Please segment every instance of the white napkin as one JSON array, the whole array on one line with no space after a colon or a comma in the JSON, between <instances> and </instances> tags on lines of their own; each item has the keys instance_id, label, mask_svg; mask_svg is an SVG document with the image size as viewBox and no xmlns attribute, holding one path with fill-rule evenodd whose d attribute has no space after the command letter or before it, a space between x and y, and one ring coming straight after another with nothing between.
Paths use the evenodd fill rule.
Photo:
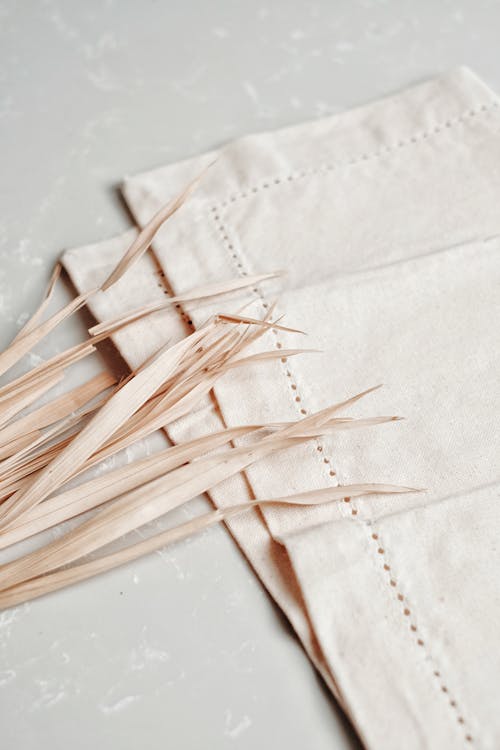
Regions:
<instances>
[{"instance_id":1,"label":"white napkin","mask_svg":"<svg viewBox=\"0 0 500 750\"><path fill-rule=\"evenodd\" d=\"M408 421L359 432L347 432L272 458L248 470L249 489L241 477L216 489L212 499L220 504L242 500L246 491L262 498L326 485L330 482L386 481L428 488L426 494L360 500L310 509L268 509L233 523L232 530L262 579L290 618L312 658L352 718L364 742L372 748L454 748L462 745L495 748L500 745L500 720L496 707L500 670L498 627L500 621L498 476L498 344L500 200L500 122L497 98L465 69L346 114L275 133L246 137L224 148L196 194L158 235L152 255L141 263L141 277L152 279L156 260L176 294L198 284L286 267L290 280L279 301L288 324L310 332L310 344L325 352L235 372L216 387L217 406L227 424L296 418L383 381L385 387L355 409L360 414L402 413ZM213 154L127 179L123 192L140 226L212 158ZM65 264L79 290L100 279L125 246L122 239L107 245L107 257L99 246L65 254ZM125 279L95 302L93 313L100 319L137 304ZM214 407L178 424L171 437L177 441L212 427L220 417ZM118 343L130 364L146 355L141 322ZM250 310L261 315L273 301L265 287L249 293ZM269 333L266 346L298 345L282 334ZM195 326L205 319L211 308L186 307ZM183 336L182 324L166 313L157 333L161 341L167 321Z\"/></svg>"}]
</instances>

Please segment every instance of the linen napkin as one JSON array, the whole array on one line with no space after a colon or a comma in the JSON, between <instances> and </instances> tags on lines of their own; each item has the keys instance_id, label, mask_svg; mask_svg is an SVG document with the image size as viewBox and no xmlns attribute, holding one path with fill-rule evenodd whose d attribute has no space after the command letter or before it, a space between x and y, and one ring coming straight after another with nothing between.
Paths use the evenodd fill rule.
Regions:
<instances>
[{"instance_id":1,"label":"linen napkin","mask_svg":"<svg viewBox=\"0 0 500 750\"><path fill-rule=\"evenodd\" d=\"M263 581L290 618L309 653L351 717L366 745L375 748L499 747L500 719L495 711L500 673L498 626L500 619L498 485L499 467L497 437L499 347L498 343L500 202L500 152L498 99L471 72L463 69L345 114L274 133L247 137L225 147L194 197L159 233L150 256L141 262L139 295L152 288L180 293L198 284L281 268L288 270L288 283L279 300L288 324L308 331L311 344L324 352L231 373L215 389L216 403L175 426L171 438L181 441L217 424L291 420L383 381L385 387L357 406L359 414L401 413L407 421L360 432L346 432L268 459L212 493L218 505L243 499L246 492L262 498L324 486L331 482L385 481L428 488L426 493L352 501L317 508L265 509L238 520L231 529ZM141 226L212 158L213 154L126 179L123 194ZM99 279L125 247L125 239L65 254L65 264L79 291ZM166 327L183 336L183 322L164 312L155 323L139 323L116 343L132 367L163 339ZM136 304L126 277L94 302L93 314L100 320ZM248 292L249 314L263 314L273 302L265 286ZM206 320L210 307L184 306L194 326ZM272 331L265 344L285 348L299 342Z\"/></svg>"}]
</instances>

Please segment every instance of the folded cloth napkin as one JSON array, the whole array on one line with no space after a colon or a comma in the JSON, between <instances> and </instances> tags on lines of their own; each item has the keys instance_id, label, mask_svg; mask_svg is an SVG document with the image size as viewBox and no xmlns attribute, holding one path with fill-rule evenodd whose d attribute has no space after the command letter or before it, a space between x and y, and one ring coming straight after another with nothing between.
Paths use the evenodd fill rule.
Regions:
<instances>
[{"instance_id":1,"label":"folded cloth napkin","mask_svg":"<svg viewBox=\"0 0 500 750\"><path fill-rule=\"evenodd\" d=\"M211 499L220 506L253 496L265 498L338 483L380 481L425 487L427 493L365 499L311 508L266 508L231 522L231 531L262 580L291 621L311 658L353 721L364 743L371 748L499 747L500 719L496 708L500 671L499 626L500 618L498 481L500 462L497 448L500 350L498 343L500 260L500 123L498 99L470 71L460 70L346 114L277 132L243 138L212 154L126 179L123 193L140 227L216 155L217 161L194 196L157 235L152 252L141 260L137 273L129 274L91 303L94 316L101 321L167 292L181 293L196 285L285 267L289 280L278 301L289 325L309 331L311 344L324 352L233 371L215 387L215 402L176 424L169 434L176 442L224 424L291 420L381 382L386 386L355 407L358 414L403 414L408 420L370 430L340 433L266 460L215 489ZM168 338L180 337L222 305L215 306L185 305L186 321L166 311L117 335L115 342L132 368ZM80 292L102 280L130 241L131 233L109 242L66 252L63 262ZM246 296L248 314L263 316L274 302L266 287L255 287ZM298 341L273 330L264 345L285 349Z\"/></svg>"}]
</instances>

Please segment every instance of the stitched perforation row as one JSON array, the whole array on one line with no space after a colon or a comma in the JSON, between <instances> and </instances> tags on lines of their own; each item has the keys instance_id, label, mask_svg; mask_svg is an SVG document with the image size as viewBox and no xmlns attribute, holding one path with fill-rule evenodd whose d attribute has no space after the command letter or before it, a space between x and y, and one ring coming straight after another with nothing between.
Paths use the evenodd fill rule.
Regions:
<instances>
[{"instance_id":1,"label":"stitched perforation row","mask_svg":"<svg viewBox=\"0 0 500 750\"><path fill-rule=\"evenodd\" d=\"M337 170L380 158L400 149L428 140L432 136L437 135L478 116L498 108L499 102L494 100L478 107L471 109L459 116L441 122L428 129L399 140L394 143L386 145L375 151L363 153L346 160L324 165L309 169L303 169L281 177L267 178L259 184L245 188L239 192L230 195L219 203L222 209L238 201L249 197L261 191L323 173L327 174Z\"/></svg>"},{"instance_id":2,"label":"stitched perforation row","mask_svg":"<svg viewBox=\"0 0 500 750\"><path fill-rule=\"evenodd\" d=\"M228 231L226 227L222 222L218 206L213 206L211 210L212 216L222 240L223 246L226 250L233 265L241 276L249 275L245 269L243 261L234 243L230 240ZM292 396L295 407L301 416L305 416L309 413L304 404L303 400L298 388L297 380L294 376L288 358L282 357L280 361L284 366L283 370L288 382L289 390ZM260 303L265 314L269 309L270 304L257 286L252 289L254 296ZM324 457L322 462L330 480L337 476L334 469L330 458ZM275 346L278 350L283 348L277 329L271 329L274 339ZM316 440L316 449L318 453L323 453L324 447L320 441Z\"/></svg>"},{"instance_id":3,"label":"stitched perforation row","mask_svg":"<svg viewBox=\"0 0 500 750\"><path fill-rule=\"evenodd\" d=\"M157 278L156 284L166 296L174 296L173 290L168 282L164 272L159 263L153 251L149 248L148 254L157 267L157 270L153 273ZM192 321L189 316L184 310L179 303L174 305L182 320L190 330L193 330L194 326Z\"/></svg>"},{"instance_id":4,"label":"stitched perforation row","mask_svg":"<svg viewBox=\"0 0 500 750\"><path fill-rule=\"evenodd\" d=\"M379 533L373 531L370 536L372 541L377 548L377 554L379 555L390 586L393 590L397 601L400 605L400 610L403 617L408 619L410 633L414 636L416 644L423 650L428 661L432 665L433 673L440 691L447 698L449 707L451 708L455 715L457 723L466 728L466 722L462 712L459 707L456 699L452 696L433 655L430 650L426 642L420 633L413 615L413 610L409 603L407 598L403 593L397 579L392 570L391 566L388 561L385 547L381 540ZM464 738L468 744L473 744L473 737L467 729Z\"/></svg>"}]
</instances>

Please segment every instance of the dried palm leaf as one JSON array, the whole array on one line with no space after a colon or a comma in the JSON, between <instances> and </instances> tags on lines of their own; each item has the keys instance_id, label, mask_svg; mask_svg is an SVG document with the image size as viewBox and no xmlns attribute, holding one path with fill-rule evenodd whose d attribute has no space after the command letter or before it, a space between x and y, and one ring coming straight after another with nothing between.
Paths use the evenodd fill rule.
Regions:
<instances>
[{"instance_id":1,"label":"dried palm leaf","mask_svg":"<svg viewBox=\"0 0 500 750\"><path fill-rule=\"evenodd\" d=\"M330 419L340 406L336 405L278 430L257 440L248 447L232 448L226 452L201 458L173 469L160 477L140 486L102 510L94 517L42 548L3 566L0 577L0 589L12 586L27 578L42 574L87 555L141 526L154 520L213 487L259 460L274 453L336 429L338 425ZM342 419L342 428L346 422Z\"/></svg>"},{"instance_id":2,"label":"dried palm leaf","mask_svg":"<svg viewBox=\"0 0 500 750\"><path fill-rule=\"evenodd\" d=\"M231 427L170 448L67 488L67 483L85 471L190 412L229 370L305 352L300 349L247 352L270 329L301 333L283 325L271 306L262 320L245 316L242 310L217 315L179 343L165 345L120 383L104 373L22 416L17 416L63 379L66 369L94 352L95 345L135 321L174 304L199 301L258 284L278 275L274 273L206 285L132 311L89 329L93 338L51 358L0 388L0 548L4 548L92 510L94 514L64 535L0 567L0 608L18 603L120 565L260 504L316 504L359 495L412 491L390 485L353 485L235 505L223 511L211 512L154 537L106 555L107 545L180 506L263 458L333 431L365 428L398 419L388 416L355 419L337 414L375 389L371 389L293 423ZM56 267L42 304L0 357L0 375L11 367L99 290L91 290L43 321L60 269ZM195 179L173 203L158 212L134 241L100 289L105 290L119 279L145 252L161 225L179 209L200 178ZM99 559L81 562L88 554L105 551ZM245 436L245 446L235 447L234 440Z\"/></svg>"},{"instance_id":3,"label":"dried palm leaf","mask_svg":"<svg viewBox=\"0 0 500 750\"><path fill-rule=\"evenodd\" d=\"M76 487L54 496L36 506L28 513L0 535L0 549L8 546L97 507L184 464L237 438L257 431L279 429L285 425L260 426L252 425L241 427L231 428L199 438L188 443L178 445L114 470L90 480ZM338 429L342 430L357 429L393 421L396 417L378 417L361 419L336 419L327 424L327 431ZM315 438L315 431L304 429L301 438Z\"/></svg>"},{"instance_id":4,"label":"dried palm leaf","mask_svg":"<svg viewBox=\"0 0 500 750\"><path fill-rule=\"evenodd\" d=\"M145 555L192 536L199 532L260 505L314 505L342 499L346 497L358 497L373 494L399 494L418 491L414 489L383 484L364 484L330 488L288 496L261 500L255 500L206 513L184 523L102 557L43 575L35 575L0 591L0 609L11 607L108 571Z\"/></svg>"}]
</instances>

